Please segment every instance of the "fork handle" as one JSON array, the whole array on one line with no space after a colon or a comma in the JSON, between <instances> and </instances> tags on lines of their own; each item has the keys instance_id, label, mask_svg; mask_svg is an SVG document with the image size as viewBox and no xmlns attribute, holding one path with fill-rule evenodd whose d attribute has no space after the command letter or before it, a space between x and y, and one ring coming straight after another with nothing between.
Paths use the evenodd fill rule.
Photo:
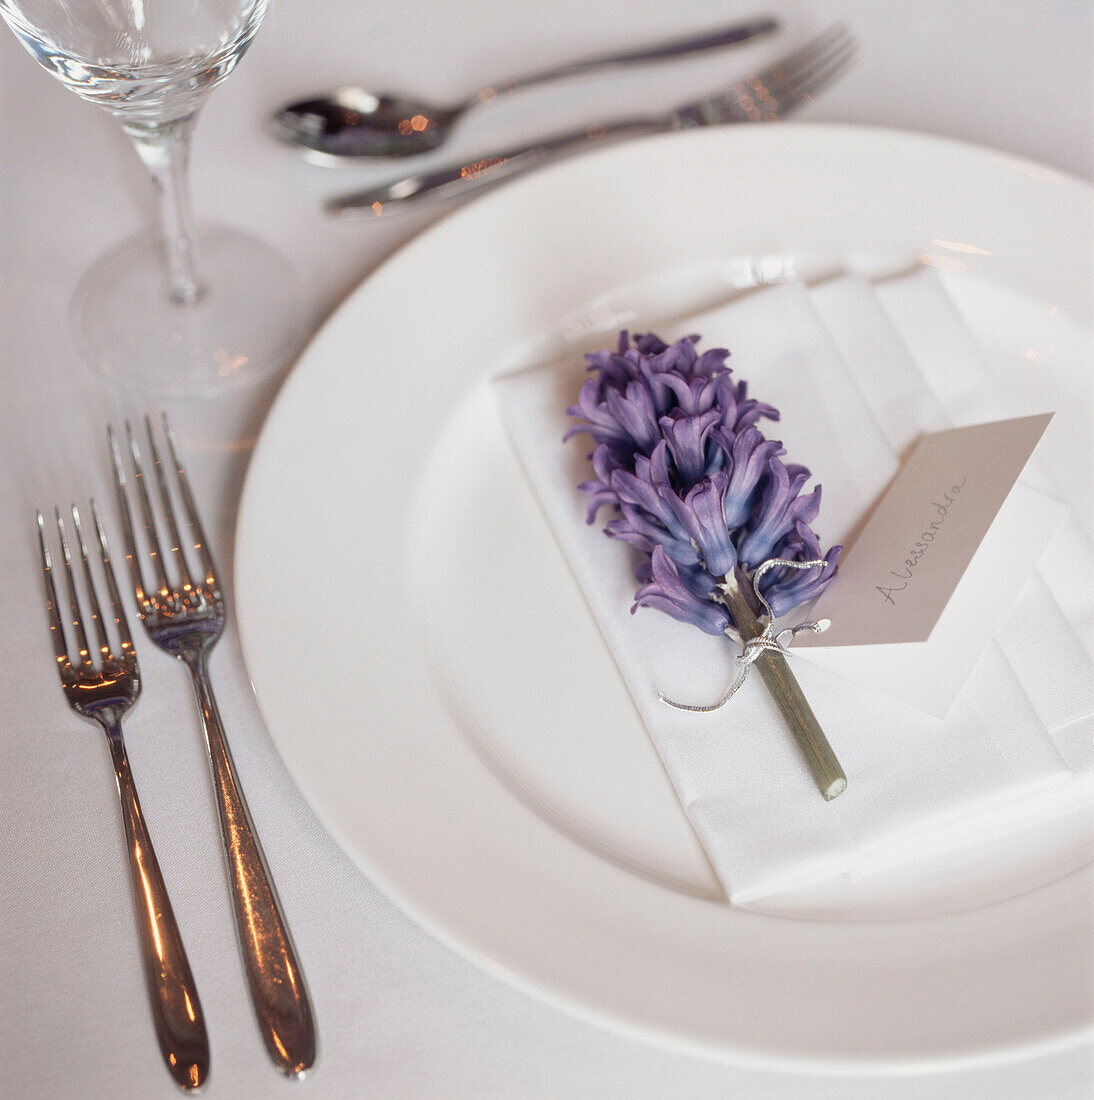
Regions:
<instances>
[{"instance_id":1,"label":"fork handle","mask_svg":"<svg viewBox=\"0 0 1094 1100\"><path fill-rule=\"evenodd\" d=\"M204 656L189 663L208 751L225 854L237 932L253 1005L268 1053L282 1073L298 1078L315 1062L316 1036L313 1014L304 979L273 882L249 812L224 733Z\"/></svg>"},{"instance_id":2,"label":"fork handle","mask_svg":"<svg viewBox=\"0 0 1094 1100\"><path fill-rule=\"evenodd\" d=\"M209 1044L200 1002L184 946L141 809L120 729L108 730L108 734L123 816L129 865L137 907L142 959L157 1038L171 1077L184 1089L197 1089L207 1077L210 1059Z\"/></svg>"},{"instance_id":3,"label":"fork handle","mask_svg":"<svg viewBox=\"0 0 1094 1100\"><path fill-rule=\"evenodd\" d=\"M676 128L679 122L674 114L658 118L638 118L613 121L602 125L593 125L548 139L480 157L473 161L450 165L402 178L387 184L333 197L326 201L326 211L334 215L365 217L397 213L426 200L445 201L488 187L558 158L576 153L591 145L658 133Z\"/></svg>"}]
</instances>

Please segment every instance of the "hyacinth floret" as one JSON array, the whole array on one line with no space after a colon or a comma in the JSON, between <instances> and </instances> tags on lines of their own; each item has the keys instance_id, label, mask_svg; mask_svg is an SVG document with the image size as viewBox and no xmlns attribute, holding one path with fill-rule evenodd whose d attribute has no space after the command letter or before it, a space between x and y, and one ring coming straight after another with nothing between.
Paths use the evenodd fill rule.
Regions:
<instances>
[{"instance_id":1,"label":"hyacinth floret","mask_svg":"<svg viewBox=\"0 0 1094 1100\"><path fill-rule=\"evenodd\" d=\"M811 473L803 466L783 462L783 444L765 436L758 422L780 418L776 408L748 397L747 383L733 379L726 348L699 350L695 334L669 344L653 333L631 335L622 331L616 348L587 355L589 374L568 414L577 421L565 437L586 433L594 443L591 459L594 477L578 486L589 497L587 520L592 525L605 505L616 513L605 525L605 534L629 543L644 555L635 572L640 583L632 609L650 606L715 635L736 628L720 594L720 584L735 573L748 576L769 558L826 563L810 569L775 568L762 575L759 588L777 618L820 594L835 575L840 546L822 556L819 540L809 526L820 510L821 486L802 492Z\"/></svg>"}]
</instances>

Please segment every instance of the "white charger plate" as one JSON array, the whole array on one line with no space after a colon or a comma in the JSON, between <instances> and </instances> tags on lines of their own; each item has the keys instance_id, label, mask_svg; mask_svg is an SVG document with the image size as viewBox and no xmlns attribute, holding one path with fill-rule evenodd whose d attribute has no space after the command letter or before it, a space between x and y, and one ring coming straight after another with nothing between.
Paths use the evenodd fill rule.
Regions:
<instances>
[{"instance_id":1,"label":"white charger plate","mask_svg":"<svg viewBox=\"0 0 1094 1100\"><path fill-rule=\"evenodd\" d=\"M268 726L285 764L322 821L362 869L433 933L504 979L606 1025L707 1055L771 1067L853 1072L936 1069L1031 1055L1089 1039L1094 1026L1093 891L1089 816L1074 816L950 860L768 901L761 912L727 906L505 438L488 386L498 373L593 347L634 323L651 328L761 282L846 270L877 276L925 261L945 269L949 288L987 348L1005 391L1062 410L1054 462L1086 521L1091 522L1090 461L1091 358L1092 189L1076 179L1006 155L918 135L871 129L784 124L690 132L609 148L510 185L444 219L384 264L352 295L315 338L274 405L250 465L242 500L236 555L236 594L244 652Z\"/></svg>"}]
</instances>

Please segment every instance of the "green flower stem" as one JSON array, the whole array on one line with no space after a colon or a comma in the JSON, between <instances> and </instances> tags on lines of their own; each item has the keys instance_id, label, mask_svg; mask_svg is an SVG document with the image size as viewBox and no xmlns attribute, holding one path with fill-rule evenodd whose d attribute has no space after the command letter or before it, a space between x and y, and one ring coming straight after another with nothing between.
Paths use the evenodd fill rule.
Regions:
<instances>
[{"instance_id":1,"label":"green flower stem","mask_svg":"<svg viewBox=\"0 0 1094 1100\"><path fill-rule=\"evenodd\" d=\"M755 662L755 666L773 699L779 707L801 751L819 789L826 800L832 800L844 791L847 785L845 774L783 653L768 650L762 653ZM750 582L738 575L727 578L721 589L727 606L745 641L761 636L765 626L758 617L745 593L751 588Z\"/></svg>"}]
</instances>

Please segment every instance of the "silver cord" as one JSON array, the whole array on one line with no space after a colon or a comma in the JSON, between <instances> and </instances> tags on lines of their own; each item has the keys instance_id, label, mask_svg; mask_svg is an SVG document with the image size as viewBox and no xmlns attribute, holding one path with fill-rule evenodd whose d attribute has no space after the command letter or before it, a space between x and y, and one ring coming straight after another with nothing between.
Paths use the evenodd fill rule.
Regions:
<instances>
[{"instance_id":1,"label":"silver cord","mask_svg":"<svg viewBox=\"0 0 1094 1100\"><path fill-rule=\"evenodd\" d=\"M659 700L672 708L692 713L708 713L718 710L728 702L746 682L752 664L764 653L769 651L790 654L789 645L795 635L806 630L818 635L830 627L830 620L804 621L776 632L771 617L771 607L759 589L759 583L764 574L773 568L786 567L801 570L827 565L827 561L821 559L799 562L774 557L762 563L753 573L751 579L753 590L768 620L761 634L741 642L742 650L735 660L738 670L736 678L726 691L715 703L707 705L682 704L669 698L662 692L657 693ZM789 641L783 642L783 635L790 635ZM732 636L728 627L726 636Z\"/></svg>"}]
</instances>

